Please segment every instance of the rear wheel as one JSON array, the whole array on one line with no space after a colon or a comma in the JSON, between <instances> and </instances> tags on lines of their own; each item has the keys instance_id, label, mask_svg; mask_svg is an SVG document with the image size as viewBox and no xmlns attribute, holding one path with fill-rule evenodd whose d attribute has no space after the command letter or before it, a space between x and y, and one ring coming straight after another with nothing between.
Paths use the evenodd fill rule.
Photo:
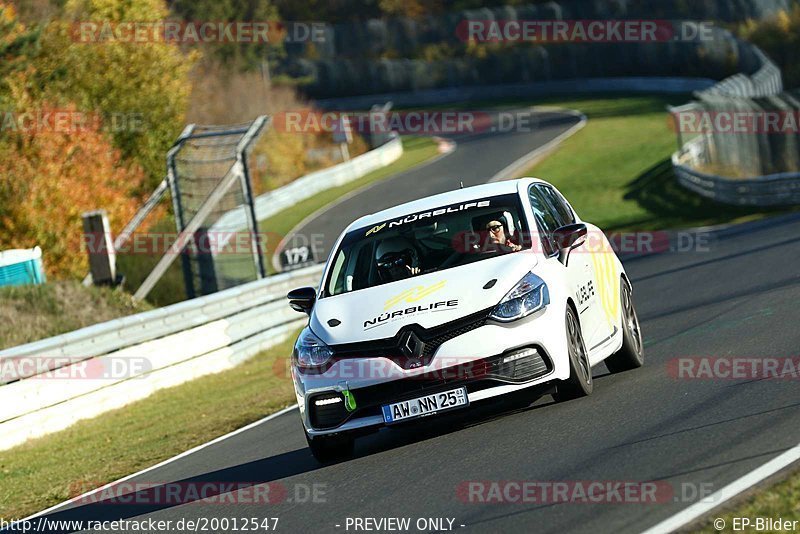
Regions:
<instances>
[{"instance_id":1,"label":"rear wheel","mask_svg":"<svg viewBox=\"0 0 800 534\"><path fill-rule=\"evenodd\" d=\"M592 372L579 323L575 311L568 304L566 314L566 326L570 368L570 378L557 384L557 391L553 395L554 399L559 402L580 398L590 395L593 390Z\"/></svg>"},{"instance_id":2,"label":"rear wheel","mask_svg":"<svg viewBox=\"0 0 800 534\"><path fill-rule=\"evenodd\" d=\"M641 367L644 363L643 356L643 345L640 326L633 302L631 289L623 278L621 282L621 292L620 296L622 311L623 344L620 350L605 360L606 366L611 373L617 373Z\"/></svg>"},{"instance_id":3,"label":"rear wheel","mask_svg":"<svg viewBox=\"0 0 800 534\"><path fill-rule=\"evenodd\" d=\"M310 450L315 459L321 463L328 463L339 460L344 460L352 458L354 453L354 438L346 434L341 434L330 436L320 436L312 437L304 430L305 436Z\"/></svg>"}]
</instances>

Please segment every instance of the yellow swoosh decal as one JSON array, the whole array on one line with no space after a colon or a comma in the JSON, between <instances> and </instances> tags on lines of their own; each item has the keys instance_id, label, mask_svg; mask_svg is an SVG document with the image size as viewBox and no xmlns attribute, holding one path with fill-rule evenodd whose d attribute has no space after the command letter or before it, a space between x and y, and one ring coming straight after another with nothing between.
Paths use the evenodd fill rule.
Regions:
<instances>
[{"instance_id":1,"label":"yellow swoosh decal","mask_svg":"<svg viewBox=\"0 0 800 534\"><path fill-rule=\"evenodd\" d=\"M447 284L445 280L427 287L421 286L412 287L396 296L391 298L385 302L384 311L385 311L401 302L411 303L416 302L441 289Z\"/></svg>"}]
</instances>

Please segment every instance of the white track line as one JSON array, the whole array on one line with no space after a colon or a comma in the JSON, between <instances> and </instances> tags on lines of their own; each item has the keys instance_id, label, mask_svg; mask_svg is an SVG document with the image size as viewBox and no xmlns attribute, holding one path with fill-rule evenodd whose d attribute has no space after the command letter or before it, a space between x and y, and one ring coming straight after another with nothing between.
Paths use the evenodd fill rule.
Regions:
<instances>
[{"instance_id":1,"label":"white track line","mask_svg":"<svg viewBox=\"0 0 800 534\"><path fill-rule=\"evenodd\" d=\"M540 159L547 155L558 147L562 142L576 133L584 127L588 121L587 117L579 111L562 108L552 107L534 107L530 109L535 112L556 112L568 114L575 116L579 118L579 122L574 125L570 128L545 144L537 148L513 162L490 178L488 182L491 183L516 178L529 167L536 163Z\"/></svg>"},{"instance_id":2,"label":"white track line","mask_svg":"<svg viewBox=\"0 0 800 534\"><path fill-rule=\"evenodd\" d=\"M759 483L800 459L800 443L777 457L724 487L712 495L694 504L643 532L643 534L663 534L672 532L707 514L719 506L737 495Z\"/></svg>"},{"instance_id":3,"label":"white track line","mask_svg":"<svg viewBox=\"0 0 800 534\"><path fill-rule=\"evenodd\" d=\"M297 408L297 403L243 427L186 451L152 466L137 472L68 500L32 515L19 521L28 521L32 519L51 512L109 488L133 478L159 468L190 455L208 447L251 429L291 411ZM14 530L12 525L9 530Z\"/></svg>"}]
</instances>

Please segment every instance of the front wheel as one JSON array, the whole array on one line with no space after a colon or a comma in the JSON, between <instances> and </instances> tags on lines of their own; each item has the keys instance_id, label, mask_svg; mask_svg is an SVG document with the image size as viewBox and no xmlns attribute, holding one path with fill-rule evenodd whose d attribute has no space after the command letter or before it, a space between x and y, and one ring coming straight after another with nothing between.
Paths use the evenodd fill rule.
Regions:
<instances>
[{"instance_id":1,"label":"front wheel","mask_svg":"<svg viewBox=\"0 0 800 534\"><path fill-rule=\"evenodd\" d=\"M611 373L617 373L641 367L644 363L643 356L643 344L639 320L634 305L630 288L623 278L621 282L621 294L623 341L621 349L605 360L606 366Z\"/></svg>"},{"instance_id":2,"label":"front wheel","mask_svg":"<svg viewBox=\"0 0 800 534\"><path fill-rule=\"evenodd\" d=\"M342 434L330 436L321 436L311 437L304 429L305 437L312 454L317 461L321 463L328 463L339 460L344 460L352 458L354 451L354 438L346 434Z\"/></svg>"},{"instance_id":3,"label":"front wheel","mask_svg":"<svg viewBox=\"0 0 800 534\"><path fill-rule=\"evenodd\" d=\"M579 323L575 311L568 304L566 314L566 326L570 368L570 378L557 384L557 391L552 395L558 403L591 395L593 388L592 372Z\"/></svg>"}]
</instances>

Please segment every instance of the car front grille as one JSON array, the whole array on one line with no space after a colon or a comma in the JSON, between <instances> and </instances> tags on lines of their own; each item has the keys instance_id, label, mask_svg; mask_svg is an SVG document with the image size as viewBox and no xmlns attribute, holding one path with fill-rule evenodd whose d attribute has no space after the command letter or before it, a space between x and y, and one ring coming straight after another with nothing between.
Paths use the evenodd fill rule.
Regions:
<instances>
[{"instance_id":1,"label":"car front grille","mask_svg":"<svg viewBox=\"0 0 800 534\"><path fill-rule=\"evenodd\" d=\"M523 383L548 374L553 368L550 360L542 348L536 347L536 353L508 362L504 362L514 351L510 351L503 354L434 371L417 376L351 390L360 408L387 404L437 392L443 389L458 387L462 385L473 386L479 383L483 386L490 387L498 382L515 383Z\"/></svg>"},{"instance_id":2,"label":"car front grille","mask_svg":"<svg viewBox=\"0 0 800 534\"><path fill-rule=\"evenodd\" d=\"M522 349L516 349L499 355L433 371L414 377L406 378L351 390L357 406L354 412L346 411L343 395L338 392L330 391L310 396L308 407L311 425L316 429L324 430L336 428L352 417L362 417L380 414L382 405L410 399L465 385L469 392L479 391L503 383L515 384L527 382L546 375L553 370L552 362L541 347L527 347L536 350L517 358L511 358ZM327 403L323 402L337 397L343 402ZM322 405L317 405L316 401L323 401Z\"/></svg>"},{"instance_id":3,"label":"car front grille","mask_svg":"<svg viewBox=\"0 0 800 534\"><path fill-rule=\"evenodd\" d=\"M416 324L403 327L394 337L364 342L336 345L330 346L334 353L334 359L382 357L392 360L405 369L428 365L439 347L446 342L486 324L492 307L433 328L425 329ZM417 357L403 353L402 340L407 332L413 332L423 344L421 354Z\"/></svg>"}]
</instances>

